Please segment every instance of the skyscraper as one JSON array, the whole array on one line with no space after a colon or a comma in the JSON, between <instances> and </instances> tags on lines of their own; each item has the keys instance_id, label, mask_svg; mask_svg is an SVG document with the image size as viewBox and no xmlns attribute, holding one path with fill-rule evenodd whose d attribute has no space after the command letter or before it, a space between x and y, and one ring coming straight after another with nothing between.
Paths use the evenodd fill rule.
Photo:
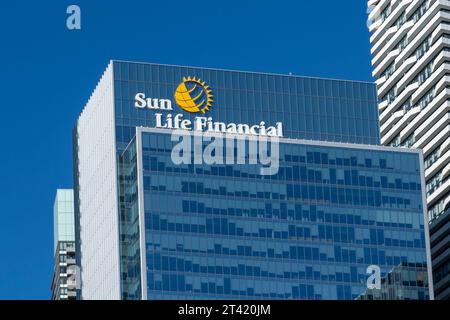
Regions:
<instances>
[{"instance_id":1,"label":"skyscraper","mask_svg":"<svg viewBox=\"0 0 450 320\"><path fill-rule=\"evenodd\" d=\"M449 25L450 11L450 1L440 0L407 0L393 1L371 0L367 2L370 9L369 18L371 34L373 75L376 79L379 103L381 142L387 146L423 149L429 223L441 225L435 221L450 207L450 106L449 74L450 66L450 29Z\"/></svg>"},{"instance_id":2,"label":"skyscraper","mask_svg":"<svg viewBox=\"0 0 450 320\"><path fill-rule=\"evenodd\" d=\"M70 268L76 265L75 254L75 234L73 189L58 189L56 195L54 206L54 269L51 288L52 290L52 300L67 300L76 298L76 290L71 288L68 284L68 279L73 275L75 268Z\"/></svg>"},{"instance_id":3,"label":"skyscraper","mask_svg":"<svg viewBox=\"0 0 450 320\"><path fill-rule=\"evenodd\" d=\"M82 299L354 299L359 298L432 299L429 243L425 213L424 183L421 167L423 162L421 151L380 147L375 87L368 83L154 64L112 61L81 114L74 129L74 165L77 262L81 268ZM255 153L247 152L239 159L245 162L219 163L196 162L196 152L208 150L211 146L207 140L192 143L193 149L182 153L186 162L178 163L174 158L178 140L173 138L180 130L193 139L208 132L216 141L228 134L236 140L245 140L245 149L250 150L250 139L262 140L266 137L276 140L270 151L278 150L275 172L262 175L263 163L249 163ZM409 288L391 296L377 296L367 291L367 270L375 266L380 268L381 287L385 289L400 289L400 283L385 280L391 274L407 274ZM228 141L211 152L215 158L239 147L228 148Z\"/></svg>"}]
</instances>

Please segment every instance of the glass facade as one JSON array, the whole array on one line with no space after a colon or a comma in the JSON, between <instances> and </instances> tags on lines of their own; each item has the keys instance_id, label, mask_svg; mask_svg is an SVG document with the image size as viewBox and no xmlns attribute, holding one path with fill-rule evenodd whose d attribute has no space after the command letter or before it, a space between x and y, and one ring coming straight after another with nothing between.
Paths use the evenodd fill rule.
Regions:
<instances>
[{"instance_id":1,"label":"glass facade","mask_svg":"<svg viewBox=\"0 0 450 320\"><path fill-rule=\"evenodd\" d=\"M92 163L91 159L103 159L117 169L117 189L109 175L103 174L113 195L111 202L100 203L106 216L117 197L119 249L106 252L120 252L120 286L118 290L123 299L429 299L425 234L420 152L379 148L380 136L375 86L369 83L199 68L112 61L112 81L104 77L89 106L84 111L74 134L75 153L83 159L84 168L75 160L75 182ZM205 116L222 123L283 125L283 138L280 147L280 169L276 175L261 176L258 165L175 165L170 157L173 144L169 130L156 129L155 110L136 107L136 96L141 93L149 99L171 100L173 111L160 112L178 114L194 122L196 117ZM196 77L207 83L214 97L214 104L206 114L187 113L177 106L174 94L184 77ZM81 154L79 143L90 144L93 123L102 120L98 115L100 108L105 113L114 110L114 114L103 123L103 134L88 147L91 153ZM382 293L367 291L367 269L372 264L381 268ZM93 281L89 293L96 297L104 296L100 289L103 283ZM114 143L112 156L101 148L97 155L97 147ZM95 192L86 192L84 205L94 197ZM91 281L97 268L89 259ZM89 252L95 252L101 243L90 243ZM89 172L95 178L98 164L93 164ZM98 185L87 179L84 188ZM91 209L89 217L96 218L98 212ZM110 270L117 260L112 258ZM91 240L97 238L90 232Z\"/></svg>"},{"instance_id":2,"label":"glass facade","mask_svg":"<svg viewBox=\"0 0 450 320\"><path fill-rule=\"evenodd\" d=\"M136 126L155 127L154 112L135 108L135 95L140 92L145 93L147 97L173 100L174 92L184 77L198 77L212 88L215 104L207 114L217 121L254 124L264 121L269 124L282 122L284 126L284 134L286 138L369 144L380 144L380 139L376 93L375 86L370 83L310 78L291 76L185 67L114 61L114 86L117 148L123 151L134 135ZM186 119L192 119L196 116L183 112Z\"/></svg>"},{"instance_id":3,"label":"glass facade","mask_svg":"<svg viewBox=\"0 0 450 320\"><path fill-rule=\"evenodd\" d=\"M141 156L142 170L132 171L123 177L128 181L137 181L133 176L139 171L142 176L143 186L142 195L145 211L145 234L148 299L396 299L428 299L427 264L419 154L325 144L284 143L280 144L280 171L274 176L260 176L258 165L174 165L171 158L173 143L167 133L142 132L142 150L132 143L124 154L128 167L136 166L137 160ZM390 296L367 292L367 268L370 264L381 267L383 288ZM406 272L408 279L407 288L398 275ZM130 203L136 202L136 197L130 197Z\"/></svg>"},{"instance_id":4,"label":"glass facade","mask_svg":"<svg viewBox=\"0 0 450 320\"><path fill-rule=\"evenodd\" d=\"M138 187L137 182L138 176L136 144L132 144L119 159L119 178L120 183L119 187L120 207L120 241L121 245L120 249L121 255L121 276L122 298L128 300L136 300L142 298L141 291L140 244L139 214L138 193Z\"/></svg>"},{"instance_id":5,"label":"glass facade","mask_svg":"<svg viewBox=\"0 0 450 320\"><path fill-rule=\"evenodd\" d=\"M52 292L52 300L64 300L76 298L76 289L68 288L68 278L70 275L70 268L76 264L75 259L75 232L74 199L74 194L73 189L57 189L54 205L54 264L51 288Z\"/></svg>"},{"instance_id":6,"label":"glass facade","mask_svg":"<svg viewBox=\"0 0 450 320\"><path fill-rule=\"evenodd\" d=\"M56 250L59 241L75 241L75 233L74 210L74 194L72 189L58 189L56 195L54 203L54 250Z\"/></svg>"}]
</instances>

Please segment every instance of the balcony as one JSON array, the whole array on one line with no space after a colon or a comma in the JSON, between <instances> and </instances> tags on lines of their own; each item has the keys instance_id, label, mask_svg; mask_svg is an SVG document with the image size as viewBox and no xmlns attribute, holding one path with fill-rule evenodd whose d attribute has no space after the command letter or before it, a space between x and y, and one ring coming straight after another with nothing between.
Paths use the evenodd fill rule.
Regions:
<instances>
[{"instance_id":1,"label":"balcony","mask_svg":"<svg viewBox=\"0 0 450 320\"><path fill-rule=\"evenodd\" d=\"M450 69L450 63L444 63L436 70L435 70L427 80L419 86L418 82L411 84L395 99L391 105L382 112L380 116L380 122L382 126L388 119L391 115L392 111L398 109L411 96L413 106L427 91L428 91L438 82L439 82Z\"/></svg>"},{"instance_id":2,"label":"balcony","mask_svg":"<svg viewBox=\"0 0 450 320\"><path fill-rule=\"evenodd\" d=\"M450 173L450 163L448 163L443 170L443 179L447 179L449 177Z\"/></svg>"},{"instance_id":3,"label":"balcony","mask_svg":"<svg viewBox=\"0 0 450 320\"><path fill-rule=\"evenodd\" d=\"M375 8L375 6L381 1L379 0L369 0L368 3L368 7L371 8Z\"/></svg>"},{"instance_id":4,"label":"balcony","mask_svg":"<svg viewBox=\"0 0 450 320\"><path fill-rule=\"evenodd\" d=\"M413 25L413 23L409 22L407 22L401 27L387 43L380 45L382 46L380 51L375 55L371 62L373 66L379 67L380 64L385 65L386 65L385 61L387 60L389 56L392 52L396 50L395 47L398 41L407 34L410 29ZM380 66L381 69L384 66Z\"/></svg>"},{"instance_id":5,"label":"balcony","mask_svg":"<svg viewBox=\"0 0 450 320\"><path fill-rule=\"evenodd\" d=\"M374 43L380 40L386 31L386 27L392 25L399 17L403 13L404 9L407 5L414 0L407 0L401 1L397 0L393 0L391 3L392 10L390 15L386 19L383 23L380 19L375 22L373 28L372 25L369 29L370 32L374 32L370 39L370 43ZM379 3L369 16L369 20L373 21L376 17L380 15L381 11L385 8L388 1L383 1Z\"/></svg>"},{"instance_id":6,"label":"balcony","mask_svg":"<svg viewBox=\"0 0 450 320\"><path fill-rule=\"evenodd\" d=\"M447 153L441 153L441 155L437 161L430 167L425 171L425 179L428 180L432 177L444 167L450 163L450 152L445 152ZM443 179L445 178L443 175Z\"/></svg>"},{"instance_id":7,"label":"balcony","mask_svg":"<svg viewBox=\"0 0 450 320\"><path fill-rule=\"evenodd\" d=\"M384 44L388 42L397 32L399 30L397 26L393 26L387 30L385 34L381 37L379 41L378 41L372 46L371 50L371 54L374 55L378 54L379 51L382 50Z\"/></svg>"},{"instance_id":8,"label":"balcony","mask_svg":"<svg viewBox=\"0 0 450 320\"><path fill-rule=\"evenodd\" d=\"M447 27L441 22L446 21L450 21L450 13L439 11L441 7L438 6L438 2L436 2L428 11L425 15L427 19L415 24L408 33L408 45L398 56L395 61L395 68L398 69L404 62L408 58L413 55L415 50L419 44L423 42L429 34L429 30L435 30L432 35L436 37L444 33ZM373 66L377 67L381 66L380 70L383 70L385 65L384 58L388 53L387 50L392 50L393 45L399 41L400 36L395 35L389 43L385 44L385 51L380 51L380 53L372 61ZM434 11L434 15L430 14Z\"/></svg>"},{"instance_id":9,"label":"balcony","mask_svg":"<svg viewBox=\"0 0 450 320\"><path fill-rule=\"evenodd\" d=\"M450 82L450 78L446 79L445 78L441 80L438 84L436 88L436 93L440 92L426 107L422 109L418 116L413 119L401 132L401 139L405 139L408 136L414 131L439 108L444 108L447 104L447 99L450 98L450 89L444 89L441 93L439 90L438 88L442 88L440 84L449 80Z\"/></svg>"},{"instance_id":10,"label":"balcony","mask_svg":"<svg viewBox=\"0 0 450 320\"><path fill-rule=\"evenodd\" d=\"M446 19L450 15L447 13L439 11L446 7L442 2L450 3L449 1L444 1L440 0L435 2L420 19L416 24L411 20L406 23L400 29L391 39L388 43L385 43L383 49L376 55L372 61L372 66L377 66L382 63L388 53L403 36L407 35L407 39L408 45L396 61L396 68L408 57L413 53L412 51L418 44L424 40L429 33L429 30L433 30L438 26L441 21ZM405 9L408 17L408 10L416 5L418 1L414 1L410 6ZM376 45L376 43L371 40L372 45ZM405 30L401 29L405 26ZM412 22L412 25L407 23Z\"/></svg>"},{"instance_id":11,"label":"balcony","mask_svg":"<svg viewBox=\"0 0 450 320\"><path fill-rule=\"evenodd\" d=\"M413 92L419 88L419 84L417 82L408 86L381 114L380 117L380 122L382 126L389 118L392 114L393 111L398 109L401 105L403 105Z\"/></svg>"},{"instance_id":12,"label":"balcony","mask_svg":"<svg viewBox=\"0 0 450 320\"><path fill-rule=\"evenodd\" d=\"M382 22L379 18L378 20L370 24L369 28L369 32L371 33L378 29L382 24Z\"/></svg>"},{"instance_id":13,"label":"balcony","mask_svg":"<svg viewBox=\"0 0 450 320\"><path fill-rule=\"evenodd\" d=\"M379 109L381 110L385 109L389 105L387 100L385 100L380 103L379 104Z\"/></svg>"},{"instance_id":14,"label":"balcony","mask_svg":"<svg viewBox=\"0 0 450 320\"><path fill-rule=\"evenodd\" d=\"M442 144L443 145L449 137L450 135L450 124L449 126L440 132L424 147L422 149L425 157L429 155L434 149L437 146ZM445 151L440 151L443 152Z\"/></svg>"},{"instance_id":15,"label":"balcony","mask_svg":"<svg viewBox=\"0 0 450 320\"><path fill-rule=\"evenodd\" d=\"M386 76L382 76L384 77L381 77L376 80L375 81L376 86L379 87L384 83L386 82L388 78Z\"/></svg>"},{"instance_id":16,"label":"balcony","mask_svg":"<svg viewBox=\"0 0 450 320\"><path fill-rule=\"evenodd\" d=\"M436 138L437 134L443 132L448 131L449 127L450 114L445 114L447 115L438 121L439 122L434 123L428 120L420 127L415 131L419 133L419 132L426 133L414 144L414 148L418 148L423 149L426 144L427 144L435 138Z\"/></svg>"},{"instance_id":17,"label":"balcony","mask_svg":"<svg viewBox=\"0 0 450 320\"><path fill-rule=\"evenodd\" d=\"M389 91L392 86L396 84L401 85L402 80L406 78L407 72L409 70L411 70L411 68L417 61L416 57L414 56L405 61L394 73L385 83L379 90L378 93L380 96L384 96ZM401 86L397 86L397 90L402 91L403 87ZM394 52L398 51L399 52L398 48L397 50L392 51Z\"/></svg>"},{"instance_id":18,"label":"balcony","mask_svg":"<svg viewBox=\"0 0 450 320\"><path fill-rule=\"evenodd\" d=\"M439 108L428 117L425 120L415 131L416 139L420 139L424 136L431 130L435 130L436 125L440 128L446 125L446 123L445 119L448 118L448 112L450 111L450 107L448 103L444 104L445 108Z\"/></svg>"},{"instance_id":19,"label":"balcony","mask_svg":"<svg viewBox=\"0 0 450 320\"><path fill-rule=\"evenodd\" d=\"M415 56L408 59L405 62L407 68L410 68L408 72L403 75L397 84L397 90L402 91L408 82L415 78L429 63L433 61L434 69L438 69L443 63L450 60L450 53L446 51L442 51L445 46L450 46L450 40L446 38L442 38L432 46L420 60L417 60ZM384 95L383 91L381 91L379 95ZM437 56L435 55L440 52ZM388 85L388 82L385 84ZM384 89L387 90L388 88Z\"/></svg>"},{"instance_id":20,"label":"balcony","mask_svg":"<svg viewBox=\"0 0 450 320\"><path fill-rule=\"evenodd\" d=\"M390 118L381 128L381 132L382 136L381 143L384 145L389 141L395 136L400 133L402 129L410 123L420 112L420 107L415 107L407 111L402 110L397 112L392 116L392 121ZM405 137L400 136L401 140L404 140Z\"/></svg>"},{"instance_id":21,"label":"balcony","mask_svg":"<svg viewBox=\"0 0 450 320\"><path fill-rule=\"evenodd\" d=\"M380 127L380 132L382 136L386 132L396 124L405 114L404 110L399 110L401 111L394 112L390 118ZM387 140L391 140L389 139L387 138Z\"/></svg>"}]
</instances>

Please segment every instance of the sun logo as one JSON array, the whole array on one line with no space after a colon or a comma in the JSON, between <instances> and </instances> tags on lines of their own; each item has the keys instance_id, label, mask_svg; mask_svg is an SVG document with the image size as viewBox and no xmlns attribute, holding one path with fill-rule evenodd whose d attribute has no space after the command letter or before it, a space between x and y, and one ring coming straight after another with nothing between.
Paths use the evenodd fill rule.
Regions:
<instances>
[{"instance_id":1,"label":"sun logo","mask_svg":"<svg viewBox=\"0 0 450 320\"><path fill-rule=\"evenodd\" d=\"M177 87L175 94L175 100L178 105L184 110L191 113L195 113L199 112L206 113L213 104L213 96L212 91L206 83L201 81L200 78L196 79L195 77L191 78L192 77L184 78L182 83Z\"/></svg>"}]
</instances>

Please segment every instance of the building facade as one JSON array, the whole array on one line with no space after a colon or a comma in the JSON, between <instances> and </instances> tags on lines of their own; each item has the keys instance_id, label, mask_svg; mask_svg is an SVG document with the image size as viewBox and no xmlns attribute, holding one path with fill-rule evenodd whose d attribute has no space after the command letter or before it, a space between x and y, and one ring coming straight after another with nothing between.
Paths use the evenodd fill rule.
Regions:
<instances>
[{"instance_id":1,"label":"building facade","mask_svg":"<svg viewBox=\"0 0 450 320\"><path fill-rule=\"evenodd\" d=\"M133 272L123 286L129 296L153 299L357 299L367 288L367 266L379 265L383 274L387 274L402 264L410 280L407 287L402 282L394 283L382 282L382 288L390 292L391 286L399 291L390 296L379 296L385 299L429 299L427 276L427 263L419 153L392 152L382 148L288 139L280 141L280 167L277 175L267 176L258 174L258 165L175 165L171 158L172 143L170 131L138 128L137 137L123 154L123 180L128 182L122 197L131 200L127 203L133 227L126 228L133 231L128 237L146 244L141 246L130 244L130 248L146 248L126 253L134 258L127 262ZM133 214L133 208L140 208L138 214ZM148 270L143 275L133 271Z\"/></svg>"},{"instance_id":2,"label":"building facade","mask_svg":"<svg viewBox=\"0 0 450 320\"><path fill-rule=\"evenodd\" d=\"M73 189L58 189L56 195L54 206L54 268L51 287L52 293L52 300L69 300L76 299L77 292L73 284L69 283L75 279L76 265L75 244L74 204Z\"/></svg>"},{"instance_id":3,"label":"building facade","mask_svg":"<svg viewBox=\"0 0 450 320\"><path fill-rule=\"evenodd\" d=\"M367 2L370 9L369 18L371 34L373 75L376 79L379 103L381 141L383 145L399 147L418 148L423 149L427 197L428 217L430 224L438 219L450 207L450 97L448 73L450 69L450 1L442 0L403 0L397 1L371 0Z\"/></svg>"},{"instance_id":4,"label":"building facade","mask_svg":"<svg viewBox=\"0 0 450 320\"><path fill-rule=\"evenodd\" d=\"M430 226L431 251L433 268L435 295L436 299L441 300L450 300L450 210L447 210L440 218L435 220Z\"/></svg>"},{"instance_id":5,"label":"building facade","mask_svg":"<svg viewBox=\"0 0 450 320\"><path fill-rule=\"evenodd\" d=\"M355 299L365 293L369 265L379 265L383 277L400 265L411 269L411 287L407 293L394 296L399 299L429 299L431 271L424 211L423 183L420 152L380 147L375 87L367 83L117 61L112 61L81 114L74 130L74 161L77 261L82 271L82 299L181 299L185 298L228 299ZM178 127L187 132L212 130L215 137L227 132L239 138L264 135L279 138L279 171L269 176L258 175L259 165L208 165L204 163L192 165L175 165L172 156L173 147L172 134Z\"/></svg>"},{"instance_id":6,"label":"building facade","mask_svg":"<svg viewBox=\"0 0 450 320\"><path fill-rule=\"evenodd\" d=\"M450 28L448 23L450 15L450 1L440 0L426 0L376 1L372 0L367 3L372 10L369 16L373 59L373 76L377 79L381 132L381 141L383 145L419 148L423 150L424 156L428 209L430 222L437 218L447 208L450 201L450 129L448 76L450 53Z\"/></svg>"}]
</instances>

